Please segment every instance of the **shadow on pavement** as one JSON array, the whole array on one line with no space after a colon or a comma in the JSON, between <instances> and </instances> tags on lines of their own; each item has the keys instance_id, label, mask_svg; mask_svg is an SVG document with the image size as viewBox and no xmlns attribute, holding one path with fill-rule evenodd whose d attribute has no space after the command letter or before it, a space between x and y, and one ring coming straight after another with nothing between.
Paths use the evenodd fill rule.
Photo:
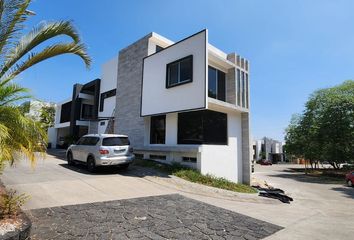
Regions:
<instances>
[{"instance_id":1,"label":"shadow on pavement","mask_svg":"<svg viewBox=\"0 0 354 240\"><path fill-rule=\"evenodd\" d=\"M333 188L332 189L332 190L343 193L345 196L345 197L354 199L354 188L350 187L335 187Z\"/></svg>"},{"instance_id":2,"label":"shadow on pavement","mask_svg":"<svg viewBox=\"0 0 354 240\"><path fill-rule=\"evenodd\" d=\"M58 165L62 167L78 173L89 175L116 175L118 174L124 176L136 177L140 177L142 178L148 176L162 177L166 178L170 178L171 177L167 174L152 169L139 166L135 166L134 163L127 169L120 168L119 166L112 166L98 167L96 171L97 172L92 173L87 170L85 165L83 164L77 163L73 166L64 163Z\"/></svg>"},{"instance_id":3,"label":"shadow on pavement","mask_svg":"<svg viewBox=\"0 0 354 240\"><path fill-rule=\"evenodd\" d=\"M307 175L304 173L285 173L281 174L282 173L278 174L272 175L272 177L278 177L282 178L293 179L300 182L314 183L319 184L344 184L344 180L342 180L334 178L321 176L315 176Z\"/></svg>"},{"instance_id":4,"label":"shadow on pavement","mask_svg":"<svg viewBox=\"0 0 354 240\"><path fill-rule=\"evenodd\" d=\"M54 158L66 161L66 149L47 149L47 154Z\"/></svg>"}]
</instances>

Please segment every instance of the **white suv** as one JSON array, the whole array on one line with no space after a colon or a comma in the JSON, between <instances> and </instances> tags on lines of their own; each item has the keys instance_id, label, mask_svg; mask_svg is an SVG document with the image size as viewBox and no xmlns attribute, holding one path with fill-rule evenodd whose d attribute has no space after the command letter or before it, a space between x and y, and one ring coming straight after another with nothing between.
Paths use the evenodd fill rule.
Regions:
<instances>
[{"instance_id":1,"label":"white suv","mask_svg":"<svg viewBox=\"0 0 354 240\"><path fill-rule=\"evenodd\" d=\"M74 165L76 161L86 163L87 167L90 172L94 172L97 166L109 166L113 165L115 166L119 165L124 168L127 168L132 161L133 161L135 157L129 141L128 136L124 135L106 134L91 134L83 136L76 144L70 146L66 152L67 160L69 165Z\"/></svg>"}]
</instances>

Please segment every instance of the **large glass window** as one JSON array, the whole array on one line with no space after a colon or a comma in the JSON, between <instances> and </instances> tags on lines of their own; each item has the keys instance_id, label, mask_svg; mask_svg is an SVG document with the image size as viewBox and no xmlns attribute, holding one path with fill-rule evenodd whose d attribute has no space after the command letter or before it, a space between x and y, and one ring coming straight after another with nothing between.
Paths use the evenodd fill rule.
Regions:
<instances>
[{"instance_id":1,"label":"large glass window","mask_svg":"<svg viewBox=\"0 0 354 240\"><path fill-rule=\"evenodd\" d=\"M210 66L209 65L208 72L208 95L209 97L224 101L225 101L225 77L225 73Z\"/></svg>"},{"instance_id":2,"label":"large glass window","mask_svg":"<svg viewBox=\"0 0 354 240\"><path fill-rule=\"evenodd\" d=\"M68 122L70 121L71 111L72 103L70 100L70 102L63 104L61 107L60 123Z\"/></svg>"},{"instance_id":3,"label":"large glass window","mask_svg":"<svg viewBox=\"0 0 354 240\"><path fill-rule=\"evenodd\" d=\"M82 104L81 118L84 119L92 119L93 117L93 105L86 104Z\"/></svg>"},{"instance_id":4,"label":"large glass window","mask_svg":"<svg viewBox=\"0 0 354 240\"><path fill-rule=\"evenodd\" d=\"M165 144L165 131L166 119L166 115L161 115L159 116L153 116L151 117L150 132L150 144Z\"/></svg>"},{"instance_id":5,"label":"large glass window","mask_svg":"<svg viewBox=\"0 0 354 240\"><path fill-rule=\"evenodd\" d=\"M191 54L190 56L183 58L171 63L167 64L166 84L166 88L168 88L186 83L191 82L192 82L193 74L193 57Z\"/></svg>"},{"instance_id":6,"label":"large glass window","mask_svg":"<svg viewBox=\"0 0 354 240\"><path fill-rule=\"evenodd\" d=\"M208 144L227 145L227 114L222 113L208 110L204 110L200 111L197 111L181 113L178 114L178 144Z\"/></svg>"}]
</instances>

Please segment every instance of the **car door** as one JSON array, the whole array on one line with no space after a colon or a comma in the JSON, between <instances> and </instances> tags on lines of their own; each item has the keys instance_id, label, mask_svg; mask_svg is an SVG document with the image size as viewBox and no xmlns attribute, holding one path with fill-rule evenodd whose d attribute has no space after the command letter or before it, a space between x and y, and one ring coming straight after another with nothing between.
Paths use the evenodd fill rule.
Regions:
<instances>
[{"instance_id":1,"label":"car door","mask_svg":"<svg viewBox=\"0 0 354 240\"><path fill-rule=\"evenodd\" d=\"M82 156L81 158L82 153L82 149L84 145L83 145L86 140L86 139L87 138L83 137L81 138L80 138L76 144L77 145L72 146L71 150L73 155L73 157L75 160L82 161Z\"/></svg>"},{"instance_id":2,"label":"car door","mask_svg":"<svg viewBox=\"0 0 354 240\"><path fill-rule=\"evenodd\" d=\"M93 154L95 157L95 150L97 150L95 146L99 140L99 138L97 137L86 137L85 141L84 141L82 146L81 149L80 157L84 163L85 162L86 162L89 155L89 154Z\"/></svg>"}]
</instances>

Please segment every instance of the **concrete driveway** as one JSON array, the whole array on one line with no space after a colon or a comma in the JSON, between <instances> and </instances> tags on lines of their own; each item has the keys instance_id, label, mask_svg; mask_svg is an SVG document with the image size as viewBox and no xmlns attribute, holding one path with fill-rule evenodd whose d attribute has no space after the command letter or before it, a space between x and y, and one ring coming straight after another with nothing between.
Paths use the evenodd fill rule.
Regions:
<instances>
[{"instance_id":1,"label":"concrete driveway","mask_svg":"<svg viewBox=\"0 0 354 240\"><path fill-rule=\"evenodd\" d=\"M176 193L176 191L167 188L132 175L132 171L116 170L104 169L95 174L88 173L84 166L79 166L69 167L64 159L64 151L55 151L53 155L48 155L44 160L38 160L35 168L31 168L29 163L25 161L18 162L14 168L7 168L4 172L2 178L3 183L9 188L15 189L19 192L29 194L31 198L24 207L24 209L31 209L58 206L124 199Z\"/></svg>"},{"instance_id":2,"label":"concrete driveway","mask_svg":"<svg viewBox=\"0 0 354 240\"><path fill-rule=\"evenodd\" d=\"M26 204L25 209L30 209L115 200L173 194L177 193L196 200L239 213L283 227L285 228L265 239L351 239L354 234L354 225L352 221L354 217L354 188L349 188L342 184L326 184L309 179L298 173L288 171L289 168L298 166L283 165L263 166L257 165L254 177L265 180L270 184L286 191L295 200L290 204L284 204L274 200L261 198L256 195L233 193L190 183L174 177L158 176L154 173L142 172L133 168L128 171L103 171L93 175L86 172L84 168L68 168L66 162L55 156L50 156L45 160L38 162L34 170L30 168L28 163L22 162L15 168L7 168L3 174L2 179L8 188L13 188L31 195L31 200Z\"/></svg>"}]
</instances>

